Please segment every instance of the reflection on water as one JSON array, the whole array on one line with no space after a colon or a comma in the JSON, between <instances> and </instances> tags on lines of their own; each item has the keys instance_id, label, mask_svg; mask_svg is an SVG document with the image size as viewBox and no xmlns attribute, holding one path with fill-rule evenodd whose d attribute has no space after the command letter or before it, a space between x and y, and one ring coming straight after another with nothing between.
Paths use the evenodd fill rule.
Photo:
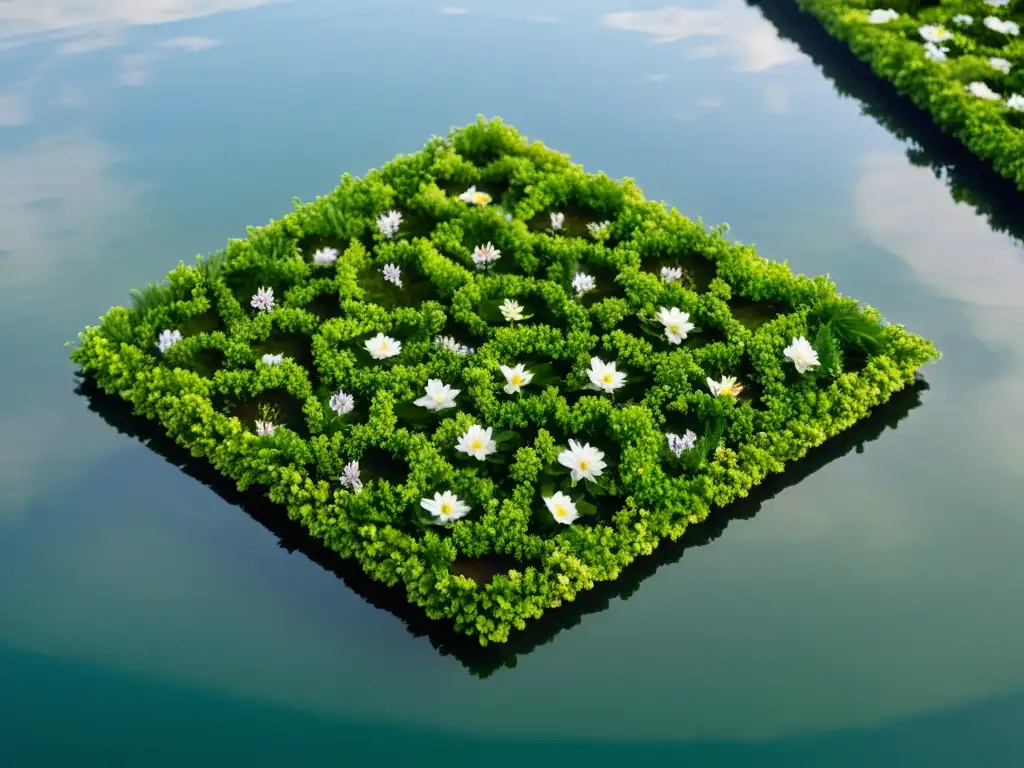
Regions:
<instances>
[{"instance_id":1,"label":"reflection on water","mask_svg":"<svg viewBox=\"0 0 1024 768\"><path fill-rule=\"evenodd\" d=\"M375 606L398 616L414 636L426 636L434 647L444 655L453 655L474 675L485 678L501 667L516 667L517 658L554 639L559 632L579 624L586 615L608 609L613 599L627 599L659 568L679 561L687 549L707 545L720 537L732 521L752 519L766 502L830 463L852 452L863 453L866 444L879 439L885 431L895 429L921 402L921 396L929 387L920 376L914 385L898 393L868 417L815 450L780 474L772 475L744 499L712 514L704 524L693 527L677 542L666 542L650 556L639 559L625 569L617 580L583 593L573 602L528 624L525 631L515 632L507 644L482 648L474 641L452 631L448 624L428 619L417 607L410 605L400 589L387 587L367 577L356 564L345 560L310 536L302 526L288 519L281 507L268 501L260 490L254 487L242 492L204 461L194 459L170 439L155 423L133 413L124 401L97 388L91 379L82 379L74 391L85 398L89 408L120 433L130 435L235 506L278 537L280 547L291 553L298 551L345 582L347 586Z\"/></svg>"}]
</instances>

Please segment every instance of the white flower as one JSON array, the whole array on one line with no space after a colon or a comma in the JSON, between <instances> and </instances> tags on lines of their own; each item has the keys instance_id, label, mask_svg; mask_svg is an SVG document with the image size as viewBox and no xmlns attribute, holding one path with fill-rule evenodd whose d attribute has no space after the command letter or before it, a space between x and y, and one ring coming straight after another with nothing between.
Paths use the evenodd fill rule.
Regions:
<instances>
[{"instance_id":1,"label":"white flower","mask_svg":"<svg viewBox=\"0 0 1024 768\"><path fill-rule=\"evenodd\" d=\"M924 44L924 49L926 57L937 62L943 62L947 60L948 47L938 45L934 43L928 42Z\"/></svg>"},{"instance_id":2,"label":"white flower","mask_svg":"<svg viewBox=\"0 0 1024 768\"><path fill-rule=\"evenodd\" d=\"M502 365L500 369L506 380L504 391L509 394L515 394L520 392L522 388L531 382L534 374L526 370L524 364L519 364L514 367L510 367Z\"/></svg>"},{"instance_id":3,"label":"white flower","mask_svg":"<svg viewBox=\"0 0 1024 768\"><path fill-rule=\"evenodd\" d=\"M312 259L315 265L328 265L333 263L338 259L339 253L336 249L328 247L319 249L313 253Z\"/></svg>"},{"instance_id":4,"label":"white flower","mask_svg":"<svg viewBox=\"0 0 1024 768\"><path fill-rule=\"evenodd\" d=\"M175 344L182 340L183 337L179 329L164 329L159 335L156 345L160 353L165 353Z\"/></svg>"},{"instance_id":5,"label":"white flower","mask_svg":"<svg viewBox=\"0 0 1024 768\"><path fill-rule=\"evenodd\" d=\"M563 524L570 525L579 517L575 504L570 497L557 490L551 497L542 497L546 506L556 521Z\"/></svg>"},{"instance_id":6,"label":"white flower","mask_svg":"<svg viewBox=\"0 0 1024 768\"><path fill-rule=\"evenodd\" d=\"M716 396L730 396L737 397L743 388L737 381L736 377L723 376L722 380L719 382L707 377L707 384L712 394Z\"/></svg>"},{"instance_id":7,"label":"white flower","mask_svg":"<svg viewBox=\"0 0 1024 768\"><path fill-rule=\"evenodd\" d=\"M662 306L659 312L658 319L664 326L666 337L671 344L678 345L686 338L689 332L695 327L693 323L689 322L689 314L681 311L675 307L668 309Z\"/></svg>"},{"instance_id":8,"label":"white flower","mask_svg":"<svg viewBox=\"0 0 1024 768\"><path fill-rule=\"evenodd\" d=\"M562 231L564 227L565 214L560 212L551 212L550 217L551 227L552 231L557 232Z\"/></svg>"},{"instance_id":9,"label":"white flower","mask_svg":"<svg viewBox=\"0 0 1024 768\"><path fill-rule=\"evenodd\" d=\"M477 266L484 266L501 258L501 252L489 242L482 246L476 246L472 255L472 259Z\"/></svg>"},{"instance_id":10,"label":"white flower","mask_svg":"<svg viewBox=\"0 0 1024 768\"><path fill-rule=\"evenodd\" d=\"M561 452L557 458L558 463L570 469L572 481L577 483L581 478L592 482L601 474L606 465L603 459L604 453L596 448L592 447L589 443L582 445L577 441L570 439L568 449Z\"/></svg>"},{"instance_id":11,"label":"white flower","mask_svg":"<svg viewBox=\"0 0 1024 768\"><path fill-rule=\"evenodd\" d=\"M586 292L592 290L597 286L594 277L581 272L577 272L572 281L572 287L576 292L576 296L580 297Z\"/></svg>"},{"instance_id":12,"label":"white flower","mask_svg":"<svg viewBox=\"0 0 1024 768\"><path fill-rule=\"evenodd\" d=\"M267 353L262 356L261 360L264 364L270 366L282 364L284 358L284 354L275 354Z\"/></svg>"},{"instance_id":13,"label":"white flower","mask_svg":"<svg viewBox=\"0 0 1024 768\"><path fill-rule=\"evenodd\" d=\"M377 335L365 341L364 345L367 350L373 359L386 359L398 355L401 351L402 343L394 339L379 332Z\"/></svg>"},{"instance_id":14,"label":"white flower","mask_svg":"<svg viewBox=\"0 0 1024 768\"><path fill-rule=\"evenodd\" d=\"M261 437L267 437L273 435L277 427L273 422L257 420L255 423L256 434Z\"/></svg>"},{"instance_id":15,"label":"white flower","mask_svg":"<svg viewBox=\"0 0 1024 768\"><path fill-rule=\"evenodd\" d=\"M438 379L429 379L425 389L425 395L414 401L414 404L421 406L430 410L440 410L455 407L455 398L461 391L444 384Z\"/></svg>"},{"instance_id":16,"label":"white flower","mask_svg":"<svg viewBox=\"0 0 1024 768\"><path fill-rule=\"evenodd\" d=\"M868 21L873 24L884 24L899 17L899 13L892 9L876 9L871 11L868 17Z\"/></svg>"},{"instance_id":17,"label":"white flower","mask_svg":"<svg viewBox=\"0 0 1024 768\"><path fill-rule=\"evenodd\" d=\"M523 315L524 307L516 301L509 299L505 299L500 308L501 313L506 321L511 322L524 320Z\"/></svg>"},{"instance_id":18,"label":"white flower","mask_svg":"<svg viewBox=\"0 0 1024 768\"><path fill-rule=\"evenodd\" d=\"M948 40L952 38L952 34L941 25L925 25L918 28L922 38L929 42L938 43Z\"/></svg>"},{"instance_id":19,"label":"white flower","mask_svg":"<svg viewBox=\"0 0 1024 768\"><path fill-rule=\"evenodd\" d=\"M260 287L251 299L251 306L260 311L270 312L273 308L275 304L275 299L272 287Z\"/></svg>"},{"instance_id":20,"label":"white flower","mask_svg":"<svg viewBox=\"0 0 1024 768\"><path fill-rule=\"evenodd\" d=\"M401 275L401 271L400 267L392 263L385 264L381 271L386 282L390 282L399 287L402 287Z\"/></svg>"},{"instance_id":21,"label":"white flower","mask_svg":"<svg viewBox=\"0 0 1024 768\"><path fill-rule=\"evenodd\" d=\"M360 493L363 489L363 484L360 477L359 461L352 461L345 465L342 471L342 474L339 480L342 486L351 488L353 492Z\"/></svg>"},{"instance_id":22,"label":"white flower","mask_svg":"<svg viewBox=\"0 0 1024 768\"><path fill-rule=\"evenodd\" d=\"M610 221L605 220L601 222L595 223L593 222L587 223L586 227L588 231L593 237L598 238L602 237L606 232L606 231L611 225Z\"/></svg>"},{"instance_id":23,"label":"white flower","mask_svg":"<svg viewBox=\"0 0 1024 768\"><path fill-rule=\"evenodd\" d=\"M697 439L697 435L691 430L687 430L682 437L674 433L666 433L666 437L669 449L678 457L685 451L691 449L695 446Z\"/></svg>"},{"instance_id":24,"label":"white flower","mask_svg":"<svg viewBox=\"0 0 1024 768\"><path fill-rule=\"evenodd\" d=\"M403 219L402 214L395 210L390 210L376 219L376 224L378 229L381 234L388 238L392 238L397 233Z\"/></svg>"},{"instance_id":25,"label":"white flower","mask_svg":"<svg viewBox=\"0 0 1024 768\"><path fill-rule=\"evenodd\" d=\"M819 365L819 361L817 353L805 337L801 336L792 338L791 345L785 348L783 352L784 356L792 360L797 371L802 374L808 370Z\"/></svg>"},{"instance_id":26,"label":"white flower","mask_svg":"<svg viewBox=\"0 0 1024 768\"><path fill-rule=\"evenodd\" d=\"M492 200L491 194L477 190L474 184L462 194L458 199L470 204L483 206L489 204Z\"/></svg>"},{"instance_id":27,"label":"white flower","mask_svg":"<svg viewBox=\"0 0 1024 768\"><path fill-rule=\"evenodd\" d=\"M992 90L987 84L983 82L975 81L966 86L967 90L975 96L985 100L996 100L1000 99L1000 95Z\"/></svg>"},{"instance_id":28,"label":"white flower","mask_svg":"<svg viewBox=\"0 0 1024 768\"><path fill-rule=\"evenodd\" d=\"M952 22L960 26L970 26L973 22L973 17L967 14L958 14L952 18Z\"/></svg>"},{"instance_id":29,"label":"white flower","mask_svg":"<svg viewBox=\"0 0 1024 768\"><path fill-rule=\"evenodd\" d=\"M425 498L421 499L421 506L429 512L432 516L437 518L443 523L455 520L465 516L472 508L463 502L449 490L442 493L436 493L433 500Z\"/></svg>"},{"instance_id":30,"label":"white flower","mask_svg":"<svg viewBox=\"0 0 1024 768\"><path fill-rule=\"evenodd\" d=\"M355 404L355 400L352 395L341 390L331 396L329 403L329 407L339 415L337 416L343 416L353 411Z\"/></svg>"},{"instance_id":31,"label":"white flower","mask_svg":"<svg viewBox=\"0 0 1024 768\"><path fill-rule=\"evenodd\" d=\"M1009 0L984 0L987 4L993 7L1002 7L1008 5Z\"/></svg>"},{"instance_id":32,"label":"white flower","mask_svg":"<svg viewBox=\"0 0 1024 768\"><path fill-rule=\"evenodd\" d=\"M680 267L671 267L663 266L660 272L663 282L670 283L681 280L683 273L683 269Z\"/></svg>"},{"instance_id":33,"label":"white flower","mask_svg":"<svg viewBox=\"0 0 1024 768\"><path fill-rule=\"evenodd\" d=\"M466 356L473 353L474 349L460 343L452 337L439 335L434 340L434 347L446 349L460 356Z\"/></svg>"},{"instance_id":34,"label":"white flower","mask_svg":"<svg viewBox=\"0 0 1024 768\"><path fill-rule=\"evenodd\" d=\"M983 20L983 24L988 28L996 32L1014 36L1019 35L1020 31L1019 25L1015 22L1008 20L1003 20L993 16L989 16Z\"/></svg>"},{"instance_id":35,"label":"white flower","mask_svg":"<svg viewBox=\"0 0 1024 768\"><path fill-rule=\"evenodd\" d=\"M1009 74L1011 67L1011 61L998 57L990 57L988 61L991 67L1004 74Z\"/></svg>"},{"instance_id":36,"label":"white flower","mask_svg":"<svg viewBox=\"0 0 1024 768\"><path fill-rule=\"evenodd\" d=\"M496 442L492 439L492 428L482 428L474 423L459 439L456 446L457 450L481 461L485 460L487 456L495 452L497 448Z\"/></svg>"},{"instance_id":37,"label":"white flower","mask_svg":"<svg viewBox=\"0 0 1024 768\"><path fill-rule=\"evenodd\" d=\"M610 393L624 385L626 380L626 373L617 371L615 362L606 363L595 357L591 358L591 368L586 372L594 388Z\"/></svg>"},{"instance_id":38,"label":"white flower","mask_svg":"<svg viewBox=\"0 0 1024 768\"><path fill-rule=\"evenodd\" d=\"M1024 111L1024 97L1019 94L1012 94L1007 100L1006 104L1010 108L1019 111Z\"/></svg>"}]
</instances>

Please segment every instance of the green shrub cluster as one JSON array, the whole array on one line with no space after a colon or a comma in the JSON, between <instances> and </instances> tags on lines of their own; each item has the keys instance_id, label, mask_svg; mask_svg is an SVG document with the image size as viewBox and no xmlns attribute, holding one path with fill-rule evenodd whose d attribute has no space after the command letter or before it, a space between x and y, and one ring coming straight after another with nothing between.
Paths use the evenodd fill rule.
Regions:
<instances>
[{"instance_id":1,"label":"green shrub cluster","mask_svg":"<svg viewBox=\"0 0 1024 768\"><path fill-rule=\"evenodd\" d=\"M243 488L256 486L317 538L380 582L405 588L409 601L482 643L507 641L510 632L600 582L615 579L628 564L747 492L767 476L858 421L914 380L917 368L939 356L932 344L838 293L828 278L799 276L658 203L645 201L635 184L592 174L498 120L480 120L358 179L345 175L336 190L235 241L214 257L174 268L165 282L133 293L133 308L115 308L81 334L72 358L103 390L126 399L137 413L159 422L171 438Z\"/></svg>"},{"instance_id":2,"label":"green shrub cluster","mask_svg":"<svg viewBox=\"0 0 1024 768\"><path fill-rule=\"evenodd\" d=\"M1024 2L1020 0L797 0L797 5L817 18L830 34L846 43L855 55L869 64L877 75L889 81L920 108L928 112L940 129L962 141L971 151L990 162L998 172L1024 190L1024 42L1019 34L1024 26Z\"/></svg>"}]
</instances>

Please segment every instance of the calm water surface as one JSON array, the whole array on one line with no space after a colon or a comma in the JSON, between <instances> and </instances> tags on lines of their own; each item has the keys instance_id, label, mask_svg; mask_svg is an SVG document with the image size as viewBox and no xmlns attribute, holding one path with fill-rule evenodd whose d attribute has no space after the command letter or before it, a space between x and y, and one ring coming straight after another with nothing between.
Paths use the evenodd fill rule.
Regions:
<instances>
[{"instance_id":1,"label":"calm water surface","mask_svg":"<svg viewBox=\"0 0 1024 768\"><path fill-rule=\"evenodd\" d=\"M416 0L10 0L0 3L0 348L4 364L0 424L0 765L297 763L356 755L446 764L468 757L500 764L667 762L750 765L1020 765L1024 716L1023 470L1024 266L1019 199L916 122L772 2L763 11L737 0L687 0L677 7L612 0L467 2L448 8ZM830 273L842 290L936 341L946 357L926 370L927 385L733 514L657 564L641 567L626 590L606 592L562 623L574 625L488 668L445 654L290 544L131 435L133 425L79 394L63 343L138 285L288 210L293 194L308 199L333 187L342 171L361 173L480 113L499 116L595 170L635 178L647 193L709 223L730 222L732 236L804 273Z\"/></svg>"}]
</instances>

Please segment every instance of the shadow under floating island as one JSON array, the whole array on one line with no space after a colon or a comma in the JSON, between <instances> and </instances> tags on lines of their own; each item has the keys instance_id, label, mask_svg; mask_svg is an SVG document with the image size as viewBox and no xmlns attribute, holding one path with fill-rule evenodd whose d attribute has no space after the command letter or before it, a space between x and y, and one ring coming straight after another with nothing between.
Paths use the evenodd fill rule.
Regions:
<instances>
[{"instance_id":1,"label":"shadow under floating island","mask_svg":"<svg viewBox=\"0 0 1024 768\"><path fill-rule=\"evenodd\" d=\"M520 657L553 640L557 634L580 623L586 615L608 609L614 599L627 599L661 567L678 562L689 548L703 546L719 538L733 520L746 520L755 517L765 502L851 451L862 453L866 444L878 439L887 429L895 429L920 402L929 385L919 376L913 385L893 395L889 401L873 410L871 414L790 465L780 474L770 475L745 498L713 513L704 522L690 528L677 542L665 541L650 555L636 559L615 581L607 581L579 594L575 601L545 612L542 617L513 633L507 642L482 647L474 638L455 632L449 624L428 619L421 609L409 603L401 587L388 587L371 579L352 561L346 561L308 534L301 525L288 519L281 507L269 501L260 488L253 487L243 492L205 461L196 460L168 437L157 424L133 413L129 405L119 397L102 392L90 378L79 378L75 390L108 425L140 442L250 516L278 538L280 546L289 552L299 552L336 576L369 603L398 617L415 637L425 636L440 654L453 656L475 676L487 677L503 667L514 667Z\"/></svg>"}]
</instances>

